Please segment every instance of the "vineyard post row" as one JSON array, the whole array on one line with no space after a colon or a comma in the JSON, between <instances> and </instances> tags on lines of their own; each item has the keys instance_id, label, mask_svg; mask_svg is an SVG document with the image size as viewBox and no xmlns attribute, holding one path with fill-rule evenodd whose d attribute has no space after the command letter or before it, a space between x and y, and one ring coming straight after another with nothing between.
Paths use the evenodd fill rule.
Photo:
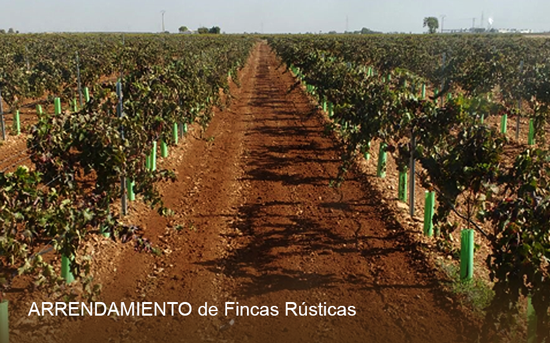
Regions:
<instances>
[{"instance_id":1,"label":"vineyard post row","mask_svg":"<svg viewBox=\"0 0 550 343\"><path fill-rule=\"evenodd\" d=\"M464 253L472 250L474 246L473 239L468 239L464 238L462 243L461 264L461 274L463 280L472 280L472 273L468 271L468 266L472 265L473 270L473 254ZM434 196L436 192L432 191L426 193L425 205L424 232L426 236L431 237L433 234L433 220L435 201ZM414 155L411 154L411 159L409 164L411 177L409 199L410 215L414 217L414 213L415 165ZM385 168L387 161L386 145L383 141L380 145L378 162L377 167L377 177L385 178ZM404 171L400 171L398 181L398 196L399 200L406 202L407 175ZM308 84L304 81L305 77L298 68L291 66L289 68L301 81L304 85L308 94L315 95L316 87ZM529 120L528 145L535 145L535 137L534 121L532 118ZM507 134L507 122L508 116L505 112L501 118L501 133ZM434 93L436 98L439 98L439 105L444 106L444 94L435 89ZM411 133L410 147L412 152L415 147L414 129ZM426 85L423 84L421 90L421 98L425 100L426 92ZM323 99L321 107L325 113L327 110L326 99ZM460 237L468 237L470 229L465 229ZM444 68L446 59L446 53L442 54L442 68ZM368 75L373 76L373 67L368 67ZM516 132L518 136L520 128L519 123L520 115L518 112L518 124ZM367 151L364 156L367 160L371 157ZM388 73L387 81L391 81L391 75ZM443 88L445 83L443 78L440 86ZM520 66L520 74L523 68L523 60ZM452 94L448 92L448 99L452 99ZM474 222L468 221L480 230ZM329 102L329 109L334 106ZM331 117L331 110L329 110L329 117ZM481 118L481 123L483 123L483 114ZM518 100L518 106L522 105ZM486 236L485 232L481 232Z\"/></svg>"},{"instance_id":2,"label":"vineyard post row","mask_svg":"<svg viewBox=\"0 0 550 343\"><path fill-rule=\"evenodd\" d=\"M135 183L131 178L122 176L120 181L121 187L121 215L126 216L128 213L128 201L136 201L136 196L134 191ZM68 284L76 280L70 270L70 261L67 256L62 255L62 261L61 276L65 279ZM151 151L146 160L147 168L152 171L156 171L157 159L157 142L153 141ZM121 118L125 115L123 109L123 103L122 84L120 80L116 83L116 92L118 100L116 111L119 118ZM55 97L54 102L55 115L59 115L62 113L61 98ZM161 143L161 157L165 158L168 157L168 146L164 139ZM173 138L176 145L178 144L178 123L173 123ZM89 88L85 86L84 90L86 102L90 102L90 97ZM182 127L182 137L188 131L186 122ZM37 113L41 115L43 112L41 105L37 105ZM124 140L124 127L120 126L120 131L121 136ZM102 232L104 237L111 237L109 232ZM76 111L78 109L72 108Z\"/></svg>"},{"instance_id":3,"label":"vineyard post row","mask_svg":"<svg viewBox=\"0 0 550 343\"><path fill-rule=\"evenodd\" d=\"M9 343L9 301L5 298L0 304L0 343ZM127 201L135 201L135 194L133 190L135 182L122 176L121 181L121 196L122 214L126 216L128 212ZM71 262L67 256L61 255L61 275L68 285L73 282L75 278L71 271ZM122 109L122 86L120 80L116 85L116 90L119 101L117 107L117 114L120 118L125 115ZM151 150L150 158L152 162L150 168L152 171L156 170L156 149L157 145L155 141ZM62 111L61 99L57 96L54 100L54 111L56 115L60 115ZM178 123L174 123L173 128L173 135L176 146L178 143ZM167 145L163 140L162 145L162 157L168 157L168 149ZM84 93L86 102L90 102L90 95L89 88L85 86ZM2 97L0 93L0 109L2 116L2 128L4 128L4 119L3 106L1 106ZM44 110L39 103L36 108L37 114L42 115ZM187 123L182 125L182 137L187 131ZM75 98L73 107L73 111L77 111ZM20 133L20 125L17 120L17 132ZM121 136L124 137L124 128L121 126ZM104 232L103 235L108 238L110 233ZM80 88L79 83L79 93L82 94ZM16 111L18 117L19 111ZM79 107L82 107L82 102Z\"/></svg>"},{"instance_id":4,"label":"vineyard post row","mask_svg":"<svg viewBox=\"0 0 550 343\"><path fill-rule=\"evenodd\" d=\"M461 279L467 281L473 279L474 245L474 233L473 229L466 229L462 231L461 238L460 271ZM425 198L424 221L424 235L427 237L433 237L433 220L435 208L435 191L426 191ZM381 142L379 148L377 167L377 177L381 178L385 178L386 174L387 154L387 143ZM415 168L414 155L411 153L410 170L410 213L412 218L414 215ZM405 171L400 171L398 181L398 199L406 203L407 175ZM315 87L306 83L302 75L298 69L293 66L289 68L294 74L304 85L308 93L313 96L315 95ZM424 83L421 88L421 96L423 100L426 95L426 87ZM333 105L330 101L327 107L330 109L327 116L331 117ZM320 107L326 112L327 106L325 100ZM410 144L414 149L414 133L413 131ZM368 161L371 155L365 151L365 159ZM443 104L443 95L439 96L441 107ZM370 76L373 68L369 67Z\"/></svg>"},{"instance_id":5,"label":"vineyard post row","mask_svg":"<svg viewBox=\"0 0 550 343\"><path fill-rule=\"evenodd\" d=\"M462 238L461 243L461 270L460 274L462 279L471 279L471 275L473 272L473 258L468 258L473 256L473 230L462 230L461 234ZM532 303L532 296L530 293L527 297L529 304L529 306L527 314L529 319L528 324L528 342L536 342L537 330L536 324L539 319L535 316L534 307ZM529 132L527 145L530 146L535 144L535 124L533 118L530 118L529 123ZM296 61L296 57L293 56L285 61L290 61L289 67L300 80L305 83L305 77L299 68L297 68L292 65L292 61ZM382 148L379 155L379 160L377 168L377 176L383 176L383 172L381 172L381 166L383 166L382 159ZM310 75L320 87L326 84L322 82L323 78L319 77L319 73L316 74L312 71L313 75ZM304 85L307 91L315 97L316 85ZM403 182L402 175L400 174L398 190L400 201L402 197ZM348 122L343 123L339 122L337 124L341 125L342 133L348 130L354 130L353 126L348 129ZM501 119L501 132L504 133L502 129L507 123L507 113L505 113ZM468 222L476 227L485 237L489 238L486 233L482 230L473 222L468 218ZM328 115L332 120L333 114L331 109L332 105L329 101L328 105L329 111ZM322 108L324 112L327 107L325 104L327 98L322 98L323 103ZM520 113L517 117L518 121L518 126L516 130L516 135L519 135L519 125ZM370 156L367 150L364 157L368 160ZM413 145L414 135L412 133L410 145ZM301 61L309 68L310 65L306 64L312 61ZM482 113L480 120L483 125L484 113ZM455 210L453 205L452 210L460 216L460 214ZM382 82L390 79L388 78L381 78ZM310 57L314 54L307 56L308 51L306 49L306 58ZM335 87L329 85L322 91L326 91L326 88ZM428 200L427 203L427 208L431 207ZM518 108L521 108L521 103L518 103ZM348 69L351 63L347 62ZM381 144L385 144L383 138ZM411 211L411 215L413 215L415 211ZM409 186L414 187L412 182ZM370 142L368 142L368 146L370 149ZM290 51L288 49L282 53ZM309 73L312 69L307 69ZM413 162L410 167L414 167ZM438 191L438 195L443 195ZM427 200L432 197L427 196ZM369 68L369 76L370 74L370 66ZM334 77L334 73L330 76ZM412 173L412 177L416 174ZM465 220L467 218L460 217ZM424 216L429 218L429 215ZM325 57L323 53L323 59ZM436 92L436 96L437 98L437 90ZM334 70L336 73L337 69ZM540 328L538 330L540 333Z\"/></svg>"},{"instance_id":6,"label":"vineyard post row","mask_svg":"<svg viewBox=\"0 0 550 343\"><path fill-rule=\"evenodd\" d=\"M2 138L5 141L7 138L5 120L2 95L0 86L0 124L1 128ZM13 128L16 136L21 134L20 110L15 110L13 113ZM81 81L79 61L78 52L76 54L77 82L78 91L80 98L80 108L83 104L82 97ZM30 70L29 62L27 56L26 62L27 70ZM57 101L61 102L59 98L55 98L57 99L55 105L58 106ZM76 111L76 101L75 99L74 108L75 113ZM27 52L28 54L28 50L26 46ZM56 106L56 112L57 108Z\"/></svg>"},{"instance_id":7,"label":"vineyard post row","mask_svg":"<svg viewBox=\"0 0 550 343\"><path fill-rule=\"evenodd\" d=\"M144 202L164 216L172 212L165 206L154 184L163 180L174 180L175 174L169 170L156 171L157 141L161 157L168 157L168 144L176 144L188 132L188 123L197 122L204 130L212 117L213 106L221 106L220 91L228 92L230 75L242 66L249 55L253 40L240 38L192 39L194 49L182 49L181 38L174 38L169 46L164 39L155 45L155 39L134 39L133 45L125 53L133 49L140 52L131 55L125 68L119 69L131 71L124 79L124 89L119 81L115 98L112 83L98 85L97 101L90 101L90 90L81 88L79 54L75 55L79 106L72 90L74 86L74 64L69 68L62 64L48 61L34 69L38 74L45 69L63 71L46 80L46 87L32 88L41 82L29 82L31 73L9 73L17 68L17 53L0 55L12 69L6 69L4 80L13 81L23 74L21 82L8 82L6 103L17 110L19 99L41 98L45 94L60 94L71 110L63 113L61 98L53 98L55 115L45 115L40 100L36 107L39 119L23 152L32 151L29 156L38 168L30 173L28 168L19 168L13 173L1 172L0 177L4 185L1 196L22 193L27 196L16 201L1 215L9 219L3 222L2 228L14 232L13 225L20 223L30 227L37 215L41 218L52 217L37 234L50 241L40 252L36 253L28 246L31 242L14 240L13 245L24 246L23 253L13 256L11 264L19 273L6 275L8 288L16 274L32 273L39 287L61 287L61 293L65 288L61 284L73 282L77 278L82 281L84 296L92 296L99 292L98 285L92 283L86 258L79 261L81 241L86 234L114 234L124 242L133 241L139 251L157 252L148 239L142 236L142 228L119 221L123 213L112 213L108 207L120 197L122 202L134 201L138 192L143 195ZM0 293L0 336L8 342L7 300ZM53 250L61 252L61 278L54 270L55 266L39 256ZM94 75L97 71L94 65L86 64L84 82L91 85L100 80ZM97 177L91 193L81 185L82 179L76 179L77 174ZM117 45L111 45L111 49L99 63L117 63ZM91 49L93 53L85 55L88 60L103 51ZM57 180L60 188L52 191L47 187ZM87 151L100 152L91 158L81 153ZM108 65L99 75L112 75ZM31 201L33 206L26 206L29 196L40 201ZM30 60L26 58L26 71L31 72ZM55 62L57 53L63 55L62 49L51 55ZM133 188L136 182L141 183L136 193ZM42 41L38 40L36 45L40 50ZM115 107L119 110L116 116L112 115ZM71 112L78 112L84 115L73 116ZM128 111L136 115L123 116ZM63 206L51 206L57 201ZM151 79L150 75L164 76ZM84 106L83 97L89 105ZM39 265L38 273L33 267ZM51 271L46 275L42 270Z\"/></svg>"},{"instance_id":8,"label":"vineyard post row","mask_svg":"<svg viewBox=\"0 0 550 343\"><path fill-rule=\"evenodd\" d=\"M9 301L5 298L0 304L0 343L9 343ZM135 193L133 192L134 182L122 176L121 181L121 203L123 211L123 215L127 215L128 211L127 205L127 201L135 201ZM75 278L71 271L71 262L67 256L62 255L61 260L61 275L67 284L74 282ZM120 81L116 85L117 94L119 101L117 108L117 115L121 118L124 114L122 108L122 87ZM150 167L153 172L156 168L156 149L157 145L155 141L151 150L151 161L155 161ZM58 115L62 113L61 100L57 96L54 100L54 106L55 114ZM174 123L173 128L173 135L176 146L178 143L178 123ZM163 147L162 157L168 157L167 144L163 141ZM85 94L86 102L90 102L90 95L88 87L84 88ZM37 105L37 113L41 115L44 113L41 105ZM188 131L186 122L182 127L182 136ZM109 238L110 233L104 232L103 235ZM124 128L121 126L121 135L124 136Z\"/></svg>"},{"instance_id":9,"label":"vineyard post row","mask_svg":"<svg viewBox=\"0 0 550 343\"><path fill-rule=\"evenodd\" d=\"M473 279L474 265L474 252L475 244L474 239L475 233L473 229L465 229L461 230L460 269L459 273L462 280L468 281ZM433 219L435 207L435 191L425 191L424 228L423 232L426 237L433 237ZM537 317L532 302L532 297L529 295L527 299L528 303L527 315L528 323L528 343L537 343ZM385 178L385 168L387 161L387 153L385 143L380 143L379 157L377 165L377 177ZM414 157L411 153L410 172L411 176L410 189L410 215L414 217L415 165ZM406 203L407 176L406 172L399 172L398 199ZM305 87L307 92L314 97L315 94L315 87L306 83L299 70L292 66L289 68ZM322 111L332 118L332 109L334 105L323 100L321 107ZM529 141L528 145L534 145L534 137L533 120L531 119L529 123ZM420 96L424 99L426 94L426 87L423 83ZM507 116L505 113L502 118L504 123L504 129L502 133L506 133L506 122ZM414 148L414 130L411 135L411 140L409 144ZM370 152L365 152L365 159L370 161Z\"/></svg>"}]
</instances>

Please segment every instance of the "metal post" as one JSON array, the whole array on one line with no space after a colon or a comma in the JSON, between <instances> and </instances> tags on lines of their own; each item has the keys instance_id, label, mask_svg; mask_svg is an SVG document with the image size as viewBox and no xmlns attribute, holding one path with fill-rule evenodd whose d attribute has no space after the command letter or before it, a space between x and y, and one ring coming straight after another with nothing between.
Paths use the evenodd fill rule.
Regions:
<instances>
[{"instance_id":1,"label":"metal post","mask_svg":"<svg viewBox=\"0 0 550 343\"><path fill-rule=\"evenodd\" d=\"M128 210L127 199L126 179L124 175L121 178L121 207L122 215L127 215ZM120 80L116 85L116 90L118 99L117 112L118 117L121 118L124 116L123 109L123 102L122 85ZM122 140L124 140L124 128L125 127L121 126L120 131Z\"/></svg>"},{"instance_id":2,"label":"metal post","mask_svg":"<svg viewBox=\"0 0 550 343\"><path fill-rule=\"evenodd\" d=\"M29 54L30 54L28 48L28 47L26 44L25 46L26 53L25 58L27 71L31 72L30 71L30 69Z\"/></svg>"},{"instance_id":3,"label":"metal post","mask_svg":"<svg viewBox=\"0 0 550 343\"><path fill-rule=\"evenodd\" d=\"M440 94L438 94L440 97L440 107L443 107L444 103L443 89L444 89L445 82L445 78L443 76L442 78L440 90ZM442 58L442 71L445 67L446 59L446 54L444 51Z\"/></svg>"},{"instance_id":4,"label":"metal post","mask_svg":"<svg viewBox=\"0 0 550 343\"><path fill-rule=\"evenodd\" d=\"M83 97L81 85L81 77L79 63L79 56L77 51L76 53L76 58L77 76L77 81L79 98L80 108L84 107L83 106Z\"/></svg>"},{"instance_id":5,"label":"metal post","mask_svg":"<svg viewBox=\"0 0 550 343\"><path fill-rule=\"evenodd\" d=\"M519 140L520 125L521 111L522 107L521 96L520 97L518 93L518 101L517 99L518 105L518 109L516 125L516 140ZM520 63L519 69L520 77L523 72L524 65L524 61L522 60Z\"/></svg>"},{"instance_id":6,"label":"metal post","mask_svg":"<svg viewBox=\"0 0 550 343\"><path fill-rule=\"evenodd\" d=\"M411 151L410 162L409 171L410 169L409 184L409 200L410 216L413 217L415 213L415 163L414 154L416 142L415 139L414 130L412 130L411 133L410 147Z\"/></svg>"},{"instance_id":7,"label":"metal post","mask_svg":"<svg viewBox=\"0 0 550 343\"><path fill-rule=\"evenodd\" d=\"M6 140L5 120L4 115L3 105L2 101L1 88L0 91L0 118L2 135L2 139L5 140Z\"/></svg>"}]
</instances>

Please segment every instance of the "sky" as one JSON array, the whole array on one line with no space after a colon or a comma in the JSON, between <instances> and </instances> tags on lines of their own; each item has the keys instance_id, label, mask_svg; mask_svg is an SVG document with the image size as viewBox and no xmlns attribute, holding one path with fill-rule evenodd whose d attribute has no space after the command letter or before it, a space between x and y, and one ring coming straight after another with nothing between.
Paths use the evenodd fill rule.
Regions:
<instances>
[{"instance_id":1,"label":"sky","mask_svg":"<svg viewBox=\"0 0 550 343\"><path fill-rule=\"evenodd\" d=\"M489 18L493 18L493 28L531 29L537 31L550 31L550 0L402 0L280 0L276 1L264 0L125 0L0 0L0 29L13 28L21 32L160 32L162 27L161 11L165 11L165 29L175 33L180 26L184 25L194 30L201 26L220 26L223 32L232 33L254 32L273 33L339 32L359 30L364 27L377 31L392 32L420 33L425 31L422 25L424 17L431 16L439 18L445 16L443 24L445 29L471 28L474 16L476 25L480 27L482 12L484 17L483 27L487 27Z\"/></svg>"}]
</instances>

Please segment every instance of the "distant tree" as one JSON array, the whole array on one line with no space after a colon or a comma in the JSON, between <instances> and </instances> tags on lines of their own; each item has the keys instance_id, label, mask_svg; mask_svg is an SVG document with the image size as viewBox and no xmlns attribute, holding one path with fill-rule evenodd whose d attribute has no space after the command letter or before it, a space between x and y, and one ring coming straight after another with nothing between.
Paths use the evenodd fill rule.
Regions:
<instances>
[{"instance_id":1,"label":"distant tree","mask_svg":"<svg viewBox=\"0 0 550 343\"><path fill-rule=\"evenodd\" d=\"M428 27L430 35L431 34L436 33L439 26L438 19L435 17L425 17L423 23L423 27Z\"/></svg>"},{"instance_id":2,"label":"distant tree","mask_svg":"<svg viewBox=\"0 0 550 343\"><path fill-rule=\"evenodd\" d=\"M209 31L209 29L205 27L202 27L198 28L197 32L200 34L207 34Z\"/></svg>"},{"instance_id":3,"label":"distant tree","mask_svg":"<svg viewBox=\"0 0 550 343\"><path fill-rule=\"evenodd\" d=\"M333 31L329 31L328 34L337 34L337 31L331 30Z\"/></svg>"},{"instance_id":4,"label":"distant tree","mask_svg":"<svg viewBox=\"0 0 550 343\"><path fill-rule=\"evenodd\" d=\"M221 30L220 27L216 26L215 26L211 28L210 27L209 32L211 34L220 34Z\"/></svg>"},{"instance_id":5,"label":"distant tree","mask_svg":"<svg viewBox=\"0 0 550 343\"><path fill-rule=\"evenodd\" d=\"M363 29L359 32L362 34L374 34L379 33L381 32L377 32L367 28L361 28Z\"/></svg>"},{"instance_id":6,"label":"distant tree","mask_svg":"<svg viewBox=\"0 0 550 343\"><path fill-rule=\"evenodd\" d=\"M186 26L181 26L179 29L179 33L183 33L189 31L188 27Z\"/></svg>"},{"instance_id":7,"label":"distant tree","mask_svg":"<svg viewBox=\"0 0 550 343\"><path fill-rule=\"evenodd\" d=\"M6 34L6 31L4 29L0 29L0 34Z\"/></svg>"},{"instance_id":8,"label":"distant tree","mask_svg":"<svg viewBox=\"0 0 550 343\"><path fill-rule=\"evenodd\" d=\"M9 28L8 30L8 34L14 34L15 32L13 28Z\"/></svg>"}]
</instances>

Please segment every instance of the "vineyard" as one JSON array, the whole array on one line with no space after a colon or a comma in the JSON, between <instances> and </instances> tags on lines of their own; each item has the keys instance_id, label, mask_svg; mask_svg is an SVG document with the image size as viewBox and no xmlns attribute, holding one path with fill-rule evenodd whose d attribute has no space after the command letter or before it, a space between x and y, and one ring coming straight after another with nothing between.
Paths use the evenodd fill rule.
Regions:
<instances>
[{"instance_id":1,"label":"vineyard","mask_svg":"<svg viewBox=\"0 0 550 343\"><path fill-rule=\"evenodd\" d=\"M485 259L495 297L488 306L483 339L492 341L496 332L510 327L522 296L529 297L537 317L538 336L541 343L549 338L548 310L549 306L550 246L548 200L549 191L548 178L550 155L543 142L548 125L550 95L549 42L545 40L533 42L519 37L515 40L487 37L457 38L394 37L329 39L275 38L270 42L282 58L306 84L324 108L329 108L330 127L338 132L344 144L340 183L356 155L363 154L368 160L375 143L379 147L377 177L385 177L388 152L393 156L399 176L399 199L411 202L410 213L414 215L414 197L416 179L426 190L424 234L428 236L436 235L438 248L460 257L462 279L471 279L473 274L474 229L490 249ZM517 123L514 135L507 134L507 120L515 118ZM434 197L438 205L434 214ZM407 199L407 190L414 195ZM407 187L408 176L411 187Z\"/></svg>"},{"instance_id":2,"label":"vineyard","mask_svg":"<svg viewBox=\"0 0 550 343\"><path fill-rule=\"evenodd\" d=\"M186 333L191 341L237 340L328 341L349 337L349 341L396 342L461 342L550 341L550 155L545 139L550 128L550 40L509 36L409 36L397 35L347 36L201 36L86 34L0 36L0 106L2 137L0 145L0 343L7 343L7 303L16 305L9 318L27 316L29 300L47 297L67 301L129 300L147 296L164 302L177 297L204 303L230 301L268 305L294 301L310 305L330 301L358 309L353 321L284 317L259 323L253 318L196 318L176 325L164 318L148 325L132 319L83 319L83 324L46 322L67 334L51 339L39 324L16 320L18 340L74 341L83 334L91 341L137 341ZM478 311L443 285L456 276L455 286L484 285L487 295ZM92 241L107 245L112 256L88 252ZM453 271L442 277L438 269Z\"/></svg>"},{"instance_id":3,"label":"vineyard","mask_svg":"<svg viewBox=\"0 0 550 343\"><path fill-rule=\"evenodd\" d=\"M8 290L14 278L19 275L33 275L35 287L44 287L54 292L76 278L81 281L83 296L91 299L99 292L99 285L93 284L88 259L77 253L89 235L101 235L123 241L134 241L137 250L155 250L136 226L122 224L121 217L126 214L127 202L138 198L165 215L169 213L155 187L160 180L174 179L173 171L156 169L157 141L163 158L168 156L168 146L174 146L187 132L188 125L197 122L204 128L211 119L213 106L223 106L222 100L229 102L228 81L245 62L253 42L249 39L227 38L182 40L141 36L85 35L45 37L41 35L2 39L0 82L1 98L4 102L2 110L2 131L6 138L5 116L9 113L19 116L19 111L30 104L37 106L36 114L26 129L28 136L25 147L15 154L3 154L0 180L2 204L2 237L0 245L3 287ZM62 255L62 275L55 272L50 260L41 255L53 250ZM117 208L117 199L123 199L122 207ZM46 106L41 104L55 104L53 110Z\"/></svg>"}]
</instances>

